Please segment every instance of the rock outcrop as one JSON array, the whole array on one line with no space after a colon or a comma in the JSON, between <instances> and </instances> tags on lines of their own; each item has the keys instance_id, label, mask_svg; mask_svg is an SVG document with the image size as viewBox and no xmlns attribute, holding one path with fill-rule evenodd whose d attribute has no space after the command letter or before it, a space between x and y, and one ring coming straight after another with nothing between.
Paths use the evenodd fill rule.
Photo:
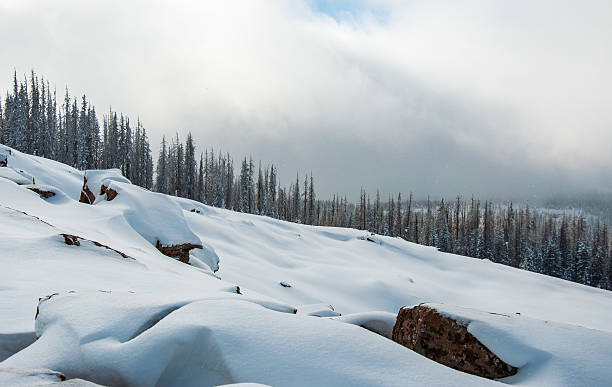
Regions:
<instances>
[{"instance_id":1,"label":"rock outcrop","mask_svg":"<svg viewBox=\"0 0 612 387\"><path fill-rule=\"evenodd\" d=\"M94 204L95 200L95 196L89 187L87 183L87 177L85 174L84 178L83 187L82 186L79 202L85 203L88 204Z\"/></svg>"},{"instance_id":2,"label":"rock outcrop","mask_svg":"<svg viewBox=\"0 0 612 387\"><path fill-rule=\"evenodd\" d=\"M202 245L187 243L166 246L161 244L159 240L156 243L156 248L163 254L167 256L172 257L178 258L181 262L189 264L189 251L195 248L203 249Z\"/></svg>"},{"instance_id":3,"label":"rock outcrop","mask_svg":"<svg viewBox=\"0 0 612 387\"><path fill-rule=\"evenodd\" d=\"M437 362L460 371L491 379L503 378L516 374L518 369L502 361L497 355L492 352L467 330L467 326L456 320L440 313L435 309L425 305L419 305L412 308L403 308L399 311L395 325L393 329L392 339L396 342L407 347L412 350Z\"/></svg>"},{"instance_id":4,"label":"rock outcrop","mask_svg":"<svg viewBox=\"0 0 612 387\"><path fill-rule=\"evenodd\" d=\"M122 175L120 169L109 169L107 170L87 170L84 174L84 180L80 198L80 202L92 204L96 201L97 196L101 196L104 195L106 200L109 201L113 200L118 194L117 190L110 188L112 182L117 182L131 184L129 180ZM96 192L100 192L97 195Z\"/></svg>"},{"instance_id":5,"label":"rock outcrop","mask_svg":"<svg viewBox=\"0 0 612 387\"><path fill-rule=\"evenodd\" d=\"M64 234L60 234L64 239L65 244L72 246L81 246L80 240L90 242L96 246L101 247L114 252L124 258L133 260L135 259L122 252L108 246L92 240L86 239L78 236L62 233Z\"/></svg>"},{"instance_id":6,"label":"rock outcrop","mask_svg":"<svg viewBox=\"0 0 612 387\"><path fill-rule=\"evenodd\" d=\"M107 201L111 201L119 194L115 190L102 184L101 187L101 195L104 194L106 195L106 199Z\"/></svg>"},{"instance_id":7,"label":"rock outcrop","mask_svg":"<svg viewBox=\"0 0 612 387\"><path fill-rule=\"evenodd\" d=\"M46 199L52 197L56 195L53 191L45 189L39 186L33 185L31 185L26 187L28 189L38 194L42 198Z\"/></svg>"}]
</instances>

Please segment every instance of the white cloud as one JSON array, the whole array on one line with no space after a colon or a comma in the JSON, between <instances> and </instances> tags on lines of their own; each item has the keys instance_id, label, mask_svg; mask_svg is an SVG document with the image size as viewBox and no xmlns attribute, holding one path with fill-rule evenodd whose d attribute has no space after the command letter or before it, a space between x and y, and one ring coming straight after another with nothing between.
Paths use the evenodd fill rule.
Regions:
<instances>
[{"instance_id":1,"label":"white cloud","mask_svg":"<svg viewBox=\"0 0 612 387\"><path fill-rule=\"evenodd\" d=\"M361 186L450 194L458 191L493 193L548 192L572 185L609 189L610 162L612 84L609 73L612 63L609 37L612 29L606 17L612 9L608 2L591 1L578 7L575 2L441 1L434 2L372 1L362 14L336 19L314 11L306 3L297 1L237 1L209 2L187 1L65 1L43 2L17 0L0 3L0 29L3 49L0 64L6 71L2 89L6 90L13 67L22 73L34 68L62 88L65 83L77 94L85 92L101 111L109 105L130 115L140 115L156 144L163 133L192 131L204 146L214 146L238 154L252 153L254 157L281 164L282 179L289 180L296 169L313 171L324 194L335 191L355 194ZM385 8L384 22L367 10Z\"/></svg>"}]
</instances>

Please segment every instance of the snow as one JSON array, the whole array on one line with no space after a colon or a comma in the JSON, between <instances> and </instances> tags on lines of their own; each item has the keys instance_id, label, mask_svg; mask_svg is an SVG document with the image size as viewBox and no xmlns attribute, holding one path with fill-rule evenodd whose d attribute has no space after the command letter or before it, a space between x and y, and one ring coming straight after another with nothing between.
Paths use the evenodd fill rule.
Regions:
<instances>
[{"instance_id":1,"label":"snow","mask_svg":"<svg viewBox=\"0 0 612 387\"><path fill-rule=\"evenodd\" d=\"M74 168L58 162L31 155L28 155L8 147L0 144L0 160L5 156L7 161L7 167L25 171L34 178L36 184L48 185L57 187L70 195L73 199L78 200L83 182L83 172L79 171ZM31 180L28 184L32 184Z\"/></svg>"},{"instance_id":2,"label":"snow","mask_svg":"<svg viewBox=\"0 0 612 387\"><path fill-rule=\"evenodd\" d=\"M519 386L544 385L556 386L609 385L612 375L608 366L612 358L612 293L484 261L444 253L395 238L384 237L357 230L307 226L205 206L193 201L154 193L130 184L114 171L88 172L88 181L107 185L119 194L111 201L98 199L93 206L78 202L85 174L65 165L0 146L0 158L6 156L8 166L0 169L0 385L27 384L46 375L31 370L48 369L65 374L74 384L87 383L76 378L102 384L157 385L217 385L237 383L260 383L266 385L493 385L498 383L455 371L429 360L389 340L399 308L426 302L468 324L468 330L505 361L521 368L518 374L501 382ZM190 252L190 266L162 254L154 246L158 240L165 245L188 243L204 245ZM17 169L58 195L46 200L14 181ZM80 246L67 245L62 234L79 236ZM55 294L38 305L38 299Z\"/></svg>"},{"instance_id":3,"label":"snow","mask_svg":"<svg viewBox=\"0 0 612 387\"><path fill-rule=\"evenodd\" d=\"M90 191L95 195L96 199L95 201L104 200L104 196L101 190L102 185L108 187L113 181L131 184L129 180L122 175L120 169L110 169L106 170L89 170L85 171L84 176L87 179L86 184Z\"/></svg>"},{"instance_id":4,"label":"snow","mask_svg":"<svg viewBox=\"0 0 612 387\"><path fill-rule=\"evenodd\" d=\"M161 385L199 386L251 381L271 385L290 385L301 386L324 385L342 386L369 385L403 386L409 379L423 386L441 382L448 386L473 385L490 385L490 381L444 368L438 370L437 364L383 337L355 326L324 319L277 312L252 302L242 300L237 296L225 299L213 297L188 303L160 303L147 295L127 293L94 293L82 294L78 293L54 296L40 305L41 313L36 330L39 340L3 363L6 367L27 369L37 365L102 384L144 386ZM95 369L114 370L101 373Z\"/></svg>"},{"instance_id":5,"label":"snow","mask_svg":"<svg viewBox=\"0 0 612 387\"><path fill-rule=\"evenodd\" d=\"M194 249L190 251L190 259L189 263L194 266L210 270L214 272L218 271L220 259L212 246L203 246L203 249Z\"/></svg>"},{"instance_id":6,"label":"snow","mask_svg":"<svg viewBox=\"0 0 612 387\"><path fill-rule=\"evenodd\" d=\"M267 217L249 215L216 208L206 214L184 213L191 228L205 244L213 246L221 260L218 275L224 279L295 305L312 304L328 304L342 314L375 311L384 311L396 314L405 305L413 306L423 302L439 302L498 313L519 313L540 319L564 322L596 329L610 331L612 318L612 296L610 292L482 260L439 252L435 248L416 245L397 238L376 236L377 244L365 240L370 234L360 230L308 226L278 221ZM291 284L292 288L279 287L279 280Z\"/></svg>"},{"instance_id":7,"label":"snow","mask_svg":"<svg viewBox=\"0 0 612 387\"><path fill-rule=\"evenodd\" d=\"M22 369L0 368L0 385L7 386L33 386L50 385L55 382L62 382L61 374L47 369L30 369L26 370Z\"/></svg>"},{"instance_id":8,"label":"snow","mask_svg":"<svg viewBox=\"0 0 612 387\"><path fill-rule=\"evenodd\" d=\"M104 180L106 187L115 190L118 194L116 198L111 201L100 202L99 205L119 209L127 223L146 240L154 245L159 241L162 245L167 246L187 243L197 245L201 244L200 239L194 234L185 220L182 209L166 195L152 192L140 187L123 182Z\"/></svg>"},{"instance_id":9,"label":"snow","mask_svg":"<svg viewBox=\"0 0 612 387\"><path fill-rule=\"evenodd\" d=\"M461 322L468 327L468 331L473 335L505 362L519 368L517 375L505 379L504 382L528 386L555 385L569 385L608 386L612 377L612 370L610 366L610 356L612 349L612 333L557 322L535 319L518 314L496 314L444 304L427 304L443 314Z\"/></svg>"},{"instance_id":10,"label":"snow","mask_svg":"<svg viewBox=\"0 0 612 387\"><path fill-rule=\"evenodd\" d=\"M341 316L334 318L336 320L355 325L357 325L390 339L392 338L393 328L397 318L397 314L383 311L375 311L369 312L358 313Z\"/></svg>"},{"instance_id":11,"label":"snow","mask_svg":"<svg viewBox=\"0 0 612 387\"><path fill-rule=\"evenodd\" d=\"M31 190L35 189L43 191L46 191L54 193L54 195L48 198L45 198L46 201L55 204L59 204L69 202L71 199L61 190L56 187L48 185L34 184L28 184L23 187ZM38 193L35 194L38 195Z\"/></svg>"},{"instance_id":12,"label":"snow","mask_svg":"<svg viewBox=\"0 0 612 387\"><path fill-rule=\"evenodd\" d=\"M0 178L7 179L21 185L32 184L33 182L32 176L28 175L23 171L8 167L0 168Z\"/></svg>"}]
</instances>

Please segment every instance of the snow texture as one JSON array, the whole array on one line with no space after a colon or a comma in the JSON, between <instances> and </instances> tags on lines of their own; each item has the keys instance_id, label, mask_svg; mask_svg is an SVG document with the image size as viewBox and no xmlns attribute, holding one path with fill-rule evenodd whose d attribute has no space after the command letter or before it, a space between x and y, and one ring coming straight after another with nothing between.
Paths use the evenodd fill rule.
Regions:
<instances>
[{"instance_id":1,"label":"snow texture","mask_svg":"<svg viewBox=\"0 0 612 387\"><path fill-rule=\"evenodd\" d=\"M209 207L200 203L150 192L117 178L103 180L119 194L111 201L97 200L95 206L78 202L85 174L60 163L24 154L0 145L0 161L5 155L8 164L0 178L0 385L28 385L54 382L46 369L64 374L74 386L90 382L115 385L217 385L237 383L260 383L266 385L435 386L500 385L496 382L455 371L425 358L388 339L399 308L425 302L467 324L468 330L503 360L519 368L518 374L500 382L521 386L608 386L612 376L612 293L480 260L444 253L395 238L373 235L360 230L307 226ZM166 245L183 243L202 244L204 248L191 250L189 266L161 254L154 246L157 241ZM59 195L45 200L10 177L12 167ZM78 236L82 244L69 246L62 234Z\"/></svg>"}]
</instances>

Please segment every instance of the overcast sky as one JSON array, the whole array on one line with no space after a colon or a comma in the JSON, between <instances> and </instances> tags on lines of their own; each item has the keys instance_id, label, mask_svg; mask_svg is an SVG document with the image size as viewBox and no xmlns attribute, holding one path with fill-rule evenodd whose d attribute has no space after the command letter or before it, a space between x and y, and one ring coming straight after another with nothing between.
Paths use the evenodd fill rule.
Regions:
<instances>
[{"instance_id":1,"label":"overcast sky","mask_svg":"<svg viewBox=\"0 0 612 387\"><path fill-rule=\"evenodd\" d=\"M192 132L200 146L226 150L238 158L246 155L279 165L281 183L295 179L296 171L313 173L319 194L324 197L336 191L356 198L362 185L369 190L452 196L456 193L530 197L580 190L611 190L612 182L612 1L400 1L388 0L232 1L50 1L0 0L0 90L8 90L13 69L22 75L32 68L63 90L66 84L76 96L85 93L100 113L111 107L145 123L156 151L162 134Z\"/></svg>"}]
</instances>

